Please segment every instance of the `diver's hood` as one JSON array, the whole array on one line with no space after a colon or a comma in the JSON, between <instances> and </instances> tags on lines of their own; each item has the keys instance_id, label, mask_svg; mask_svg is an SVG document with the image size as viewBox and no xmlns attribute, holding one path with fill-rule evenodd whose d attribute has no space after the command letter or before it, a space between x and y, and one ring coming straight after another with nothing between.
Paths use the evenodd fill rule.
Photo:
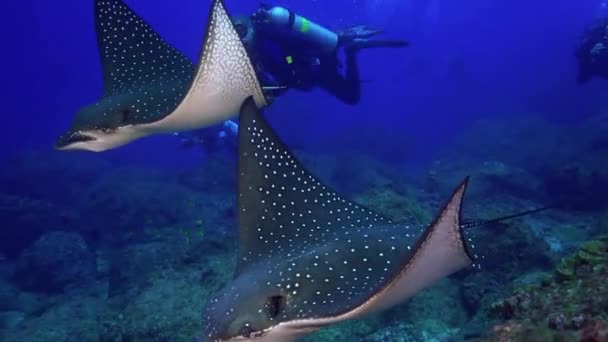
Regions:
<instances>
[{"instance_id":1,"label":"diver's hood","mask_svg":"<svg viewBox=\"0 0 608 342\"><path fill-rule=\"evenodd\" d=\"M231 20L235 28L244 44L249 48L253 44L254 40L255 32L255 28L254 24L252 20L249 16L241 15L231 17Z\"/></svg>"}]
</instances>

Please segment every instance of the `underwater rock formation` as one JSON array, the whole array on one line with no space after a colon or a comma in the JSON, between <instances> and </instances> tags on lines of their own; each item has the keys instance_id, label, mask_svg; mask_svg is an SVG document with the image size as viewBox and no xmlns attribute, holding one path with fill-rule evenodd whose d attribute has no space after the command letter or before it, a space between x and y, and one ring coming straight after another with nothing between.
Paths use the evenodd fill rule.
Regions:
<instances>
[{"instance_id":1,"label":"underwater rock formation","mask_svg":"<svg viewBox=\"0 0 608 342\"><path fill-rule=\"evenodd\" d=\"M175 227L175 229L205 229L206 233L226 229L226 220L234 216L233 203L235 197L228 192L232 189L226 189L222 192L200 193L183 185L189 176L178 177L170 172L157 172L143 168L126 168L110 173L91 186L83 196L80 215L91 218L91 223L81 229L93 232L102 232L97 234L107 242L120 244L140 241L143 237L155 235L154 231L168 227Z\"/></svg>"},{"instance_id":2,"label":"underwater rock formation","mask_svg":"<svg viewBox=\"0 0 608 342\"><path fill-rule=\"evenodd\" d=\"M504 163L513 167L519 167L534 168L539 165L545 165L549 162L546 157L550 156L555 159L566 153L563 143L564 128L548 121L540 115L532 113L502 113L505 115L488 115L471 125L467 129L462 131L452 144L445 144L445 159L452 160L463 159L455 156L466 156L466 162L470 165L478 165L485 161L498 159Z\"/></svg>"},{"instance_id":3,"label":"underwater rock formation","mask_svg":"<svg viewBox=\"0 0 608 342\"><path fill-rule=\"evenodd\" d=\"M406 222L411 225L424 225L432 221L432 211L414 198L410 193L403 194L398 192L391 186L373 188L363 193L355 198L357 202L377 211L382 213L386 216L397 222Z\"/></svg>"},{"instance_id":4,"label":"underwater rock formation","mask_svg":"<svg viewBox=\"0 0 608 342\"><path fill-rule=\"evenodd\" d=\"M0 221L5 229L0 229L0 253L6 253L6 258L15 257L24 249L46 232L53 230L78 230L77 224L79 217L75 211L67 209L50 202L43 200L38 200L26 197L0 194Z\"/></svg>"},{"instance_id":5,"label":"underwater rock formation","mask_svg":"<svg viewBox=\"0 0 608 342\"><path fill-rule=\"evenodd\" d=\"M437 193L447 190L454 180L459 179L464 175L470 175L473 181L467 195L468 202L483 198L486 202L490 199L503 199L508 196L519 198L526 198L530 200L541 199L542 195L541 189L542 183L540 179L523 168L514 166L502 161L494 159L489 159L479 163L472 163L467 160L453 161L438 160L434 162L431 168L427 173L425 181L425 191Z\"/></svg>"},{"instance_id":6,"label":"underwater rock formation","mask_svg":"<svg viewBox=\"0 0 608 342\"><path fill-rule=\"evenodd\" d=\"M96 255L90 251L88 245L79 234L69 232L57 231L45 234L23 252L19 258L13 279L18 286L24 290L51 293L55 293L63 291L69 287L83 286L95 280L96 274Z\"/></svg>"},{"instance_id":7,"label":"underwater rock formation","mask_svg":"<svg viewBox=\"0 0 608 342\"><path fill-rule=\"evenodd\" d=\"M567 208L584 211L594 211L608 209L608 199L605 195L608 191L608 171L602 166L579 163L573 163L551 170L547 170L543 178L543 186L547 196Z\"/></svg>"},{"instance_id":8,"label":"underwater rock formation","mask_svg":"<svg viewBox=\"0 0 608 342\"><path fill-rule=\"evenodd\" d=\"M605 282L608 277L608 236L604 236L583 245L579 251L563 259L552 274L547 276L540 282L516 290L508 297L492 304L489 309L493 316L506 322L494 326L487 336L478 341L518 341L522 340L539 341L579 341L600 342L608 340L608 287Z\"/></svg>"}]
</instances>

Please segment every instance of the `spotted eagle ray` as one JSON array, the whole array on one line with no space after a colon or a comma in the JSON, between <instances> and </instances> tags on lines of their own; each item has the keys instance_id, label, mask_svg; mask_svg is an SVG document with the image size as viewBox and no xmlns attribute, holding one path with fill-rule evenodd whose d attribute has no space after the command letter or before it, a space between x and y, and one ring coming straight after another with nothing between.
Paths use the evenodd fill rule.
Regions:
<instances>
[{"instance_id":1,"label":"spotted eagle ray","mask_svg":"<svg viewBox=\"0 0 608 342\"><path fill-rule=\"evenodd\" d=\"M267 103L253 66L221 0L212 1L206 32L197 66L190 62L186 56L163 40L157 32L121 0L95 0L95 22L98 46L101 56L104 85L104 92L99 101L80 110L76 115L71 128L57 139L55 146L63 150L78 149L94 151L102 151L120 146L139 138L153 134L195 129L223 121L237 114L242 103L249 95L254 97L256 105L263 108Z\"/></svg>"},{"instance_id":2,"label":"spotted eagle ray","mask_svg":"<svg viewBox=\"0 0 608 342\"><path fill-rule=\"evenodd\" d=\"M468 177L456 188L433 222L422 230L403 224L395 223L375 212L344 198L325 185L303 167L260 114L253 99L249 98L243 104L240 113L238 176L238 193L239 254L236 274L233 281L211 298L204 312L204 331L201 338L206 341L240 341L287 342L325 326L384 310L400 303L437 281L465 267L474 265L476 259L471 238L466 236L470 228L547 209L542 208L486 221L462 221L461 216L463 199L468 183Z\"/></svg>"}]
</instances>

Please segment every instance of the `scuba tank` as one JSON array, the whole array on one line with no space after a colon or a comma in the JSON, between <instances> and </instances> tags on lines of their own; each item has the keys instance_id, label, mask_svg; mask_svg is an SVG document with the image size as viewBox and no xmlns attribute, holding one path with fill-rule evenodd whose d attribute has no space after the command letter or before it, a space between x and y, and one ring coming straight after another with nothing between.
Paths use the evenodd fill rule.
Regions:
<instances>
[{"instance_id":1,"label":"scuba tank","mask_svg":"<svg viewBox=\"0 0 608 342\"><path fill-rule=\"evenodd\" d=\"M276 6L266 10L266 14L264 19L265 24L269 26L276 32L286 37L296 39L313 48L325 53L331 53L335 52L338 46L338 35L335 33L283 7Z\"/></svg>"}]
</instances>

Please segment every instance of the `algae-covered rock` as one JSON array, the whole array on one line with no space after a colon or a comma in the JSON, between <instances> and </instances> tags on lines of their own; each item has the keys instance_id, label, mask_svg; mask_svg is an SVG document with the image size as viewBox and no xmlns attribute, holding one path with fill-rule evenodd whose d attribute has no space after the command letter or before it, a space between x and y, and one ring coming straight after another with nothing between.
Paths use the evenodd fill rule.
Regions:
<instances>
[{"instance_id":1,"label":"algae-covered rock","mask_svg":"<svg viewBox=\"0 0 608 342\"><path fill-rule=\"evenodd\" d=\"M25 316L25 313L18 311L8 311L4 312L0 312L0 331L3 330L10 329L15 327L24 320Z\"/></svg>"},{"instance_id":2,"label":"algae-covered rock","mask_svg":"<svg viewBox=\"0 0 608 342\"><path fill-rule=\"evenodd\" d=\"M30 247L25 250L19 259L13 280L23 289L33 291L56 293L63 291L69 286L73 287L87 285L94 281L96 276L96 257L82 237L76 233L58 231L45 234Z\"/></svg>"},{"instance_id":3,"label":"algae-covered rock","mask_svg":"<svg viewBox=\"0 0 608 342\"><path fill-rule=\"evenodd\" d=\"M573 280L587 272L598 272L600 268L606 268L608 261L608 238L599 238L599 239L588 242L582 245L580 250L573 254L561 260L556 269L556 279L562 281Z\"/></svg>"},{"instance_id":4,"label":"algae-covered rock","mask_svg":"<svg viewBox=\"0 0 608 342\"><path fill-rule=\"evenodd\" d=\"M168 274L170 277L159 277L151 280L150 285L141 291L137 296L118 306L105 312L101 320L100 340L105 341L176 341L192 341L194 337L202 331L201 312L203 304L209 294L207 288L197 279L189 277L185 274Z\"/></svg>"},{"instance_id":5,"label":"algae-covered rock","mask_svg":"<svg viewBox=\"0 0 608 342\"><path fill-rule=\"evenodd\" d=\"M128 246L109 254L109 296L112 297L120 295L126 295L126 292L136 293L143 287L149 285L149 275L153 272L169 267L175 259L180 253L179 249L174 249L174 247L162 242L151 242L149 243L136 244Z\"/></svg>"},{"instance_id":6,"label":"algae-covered rock","mask_svg":"<svg viewBox=\"0 0 608 342\"><path fill-rule=\"evenodd\" d=\"M424 208L421 203L408 194L399 193L392 189L386 188L375 188L360 195L356 198L357 202L362 204L397 222L403 222L414 225L425 225L431 222L432 217L429 211Z\"/></svg>"},{"instance_id":7,"label":"algae-covered rock","mask_svg":"<svg viewBox=\"0 0 608 342\"><path fill-rule=\"evenodd\" d=\"M608 237L604 236L584 244L580 250L565 258L557 265L552 278L545 278L537 283L514 290L511 295L492 304L490 310L496 318L507 320L510 322L496 326L483 341L515 341L527 339L533 341L581 341L584 335L594 334L602 337L603 324L608 318L608 287L605 282L608 277L608 254L606 248ZM590 339L587 341L605 341L601 339Z\"/></svg>"},{"instance_id":8,"label":"algae-covered rock","mask_svg":"<svg viewBox=\"0 0 608 342\"><path fill-rule=\"evenodd\" d=\"M596 240L594 240L586 243L581 247L582 251L584 251L592 255L601 256L605 257L604 258L608 257L608 242L600 239Z\"/></svg>"},{"instance_id":9,"label":"algae-covered rock","mask_svg":"<svg viewBox=\"0 0 608 342\"><path fill-rule=\"evenodd\" d=\"M191 342L202 330L201 313L205 304L211 295L227 282L232 270L230 266L232 259L228 257L218 255L209 257L204 263L199 266L202 270L193 269L178 272L167 270L149 277L149 284L135 296L123 297L117 297L113 300L114 304L105 312L101 321L101 341L153 341Z\"/></svg>"},{"instance_id":10,"label":"algae-covered rock","mask_svg":"<svg viewBox=\"0 0 608 342\"><path fill-rule=\"evenodd\" d=\"M569 257L561 260L556 269L556 277L561 280L573 280L576 276L576 257Z\"/></svg>"},{"instance_id":11,"label":"algae-covered rock","mask_svg":"<svg viewBox=\"0 0 608 342\"><path fill-rule=\"evenodd\" d=\"M14 314L11 319L18 320L12 328L8 327L0 337L3 342L22 342L27 341L52 342L56 341L69 342L99 342L99 312L104 309L105 304L102 298L74 296L76 297L67 297L57 298L56 305L50 307L40 314L27 316L22 321L19 313Z\"/></svg>"}]
</instances>

